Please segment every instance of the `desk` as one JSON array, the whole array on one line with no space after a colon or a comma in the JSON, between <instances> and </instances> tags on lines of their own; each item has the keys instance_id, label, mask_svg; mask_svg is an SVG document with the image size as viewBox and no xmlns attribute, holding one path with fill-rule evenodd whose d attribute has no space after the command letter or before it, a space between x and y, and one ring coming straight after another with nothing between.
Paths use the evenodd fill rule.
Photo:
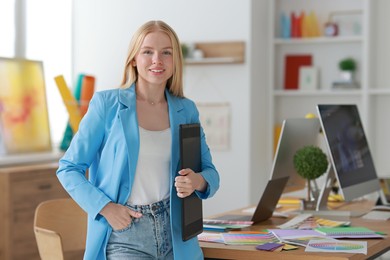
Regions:
<instances>
[{"instance_id":1,"label":"desk","mask_svg":"<svg viewBox=\"0 0 390 260\"><path fill-rule=\"evenodd\" d=\"M368 244L368 250L367 255L361 254L335 253L316 253L304 252L305 247L300 247L296 250L277 252L260 251L255 249L255 246L251 245L243 245L235 246L216 243L200 242L200 245L206 258L223 259L240 259L244 260L259 259L277 259L279 260L283 258L290 260L298 259L299 260L321 260L332 259L336 260L347 259L373 259L381 255L390 250L390 221L367 220L360 218L351 218L351 225L358 226L364 226L376 231L381 231L389 234L389 237L382 239L371 239L367 240ZM355 210L370 209L374 204L374 202L365 200L351 203L346 203L342 205L333 203L332 206L340 210ZM257 224L242 230L252 230L256 231L271 228L275 228L276 226L286 222L288 220L281 218L272 218L268 220ZM241 210L226 213L222 214L243 214ZM219 217L217 215L212 217ZM360 241L362 239L356 239Z\"/></svg>"}]
</instances>

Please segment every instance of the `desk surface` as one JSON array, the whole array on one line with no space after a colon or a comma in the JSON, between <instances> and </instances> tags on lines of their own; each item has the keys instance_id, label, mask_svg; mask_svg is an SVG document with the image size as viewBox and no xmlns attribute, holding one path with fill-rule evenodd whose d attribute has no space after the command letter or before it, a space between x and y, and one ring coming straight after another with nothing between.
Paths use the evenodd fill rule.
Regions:
<instances>
[{"instance_id":1,"label":"desk surface","mask_svg":"<svg viewBox=\"0 0 390 260\"><path fill-rule=\"evenodd\" d=\"M225 259L240 259L244 260L259 259L281 259L284 257L289 260L299 259L300 260L310 260L314 259L318 260L333 259L373 259L390 250L390 225L390 221L368 220L357 218L351 218L351 225L356 226L364 226L376 231L381 231L389 234L389 236L384 239L368 239L368 250L367 255L361 254L335 253L315 253L305 252L305 247L300 247L296 250L277 252L260 251L255 249L255 246L251 245L241 245L235 246L216 243L200 242L201 247L206 258ZM351 203L346 203L341 206L333 203L333 206L340 210L355 210L370 209L375 203L371 201L358 201ZM268 220L257 224L242 230L261 230L271 228L286 222L288 220L281 218L272 218ZM240 214L241 210L229 212L223 214ZM219 217L217 215L212 217Z\"/></svg>"}]
</instances>

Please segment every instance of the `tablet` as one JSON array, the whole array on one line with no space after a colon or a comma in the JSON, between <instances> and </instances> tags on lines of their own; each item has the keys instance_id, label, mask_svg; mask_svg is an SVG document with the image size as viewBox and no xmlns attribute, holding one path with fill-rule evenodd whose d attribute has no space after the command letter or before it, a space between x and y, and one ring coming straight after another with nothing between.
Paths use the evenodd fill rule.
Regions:
<instances>
[{"instance_id":1,"label":"tablet","mask_svg":"<svg viewBox=\"0 0 390 260\"><path fill-rule=\"evenodd\" d=\"M192 169L195 172L201 172L201 159L200 128L200 124L182 124L180 127L180 153L181 169L188 168ZM183 241L188 240L203 232L203 223L202 202L194 192L194 193L187 197L182 199L182 237Z\"/></svg>"}]
</instances>

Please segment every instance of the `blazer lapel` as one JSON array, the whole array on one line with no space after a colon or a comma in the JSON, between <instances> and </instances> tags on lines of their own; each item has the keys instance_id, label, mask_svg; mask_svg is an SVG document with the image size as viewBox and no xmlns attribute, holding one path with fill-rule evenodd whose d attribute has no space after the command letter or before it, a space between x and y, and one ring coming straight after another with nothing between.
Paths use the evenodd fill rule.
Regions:
<instances>
[{"instance_id":1,"label":"blazer lapel","mask_svg":"<svg viewBox=\"0 0 390 260\"><path fill-rule=\"evenodd\" d=\"M169 117L172 137L171 160L171 166L172 178L175 178L176 172L179 167L180 152L179 145L179 136L180 138L179 129L179 124L186 124L186 119L183 112L184 107L180 99L171 95L167 89L166 94L168 104L169 112Z\"/></svg>"},{"instance_id":2,"label":"blazer lapel","mask_svg":"<svg viewBox=\"0 0 390 260\"><path fill-rule=\"evenodd\" d=\"M122 124L125 139L128 150L128 158L130 173L130 181L132 184L132 179L135 173L136 167L136 162L138 161L139 145L139 133L137 116L136 109L136 101L135 88L134 84L129 88L123 89L119 89L119 101L121 105L119 113L119 117Z\"/></svg>"}]
</instances>

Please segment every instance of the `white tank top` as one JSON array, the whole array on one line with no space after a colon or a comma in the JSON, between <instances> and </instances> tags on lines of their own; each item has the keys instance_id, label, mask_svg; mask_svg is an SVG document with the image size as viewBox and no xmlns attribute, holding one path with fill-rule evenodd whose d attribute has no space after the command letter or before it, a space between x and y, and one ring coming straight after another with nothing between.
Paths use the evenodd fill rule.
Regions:
<instances>
[{"instance_id":1,"label":"white tank top","mask_svg":"<svg viewBox=\"0 0 390 260\"><path fill-rule=\"evenodd\" d=\"M171 150L171 130L170 128L160 131L151 131L139 127L140 141L140 147L134 182L133 181L132 191L128 203L132 205L147 205L168 198L170 193L170 172Z\"/></svg>"}]
</instances>

